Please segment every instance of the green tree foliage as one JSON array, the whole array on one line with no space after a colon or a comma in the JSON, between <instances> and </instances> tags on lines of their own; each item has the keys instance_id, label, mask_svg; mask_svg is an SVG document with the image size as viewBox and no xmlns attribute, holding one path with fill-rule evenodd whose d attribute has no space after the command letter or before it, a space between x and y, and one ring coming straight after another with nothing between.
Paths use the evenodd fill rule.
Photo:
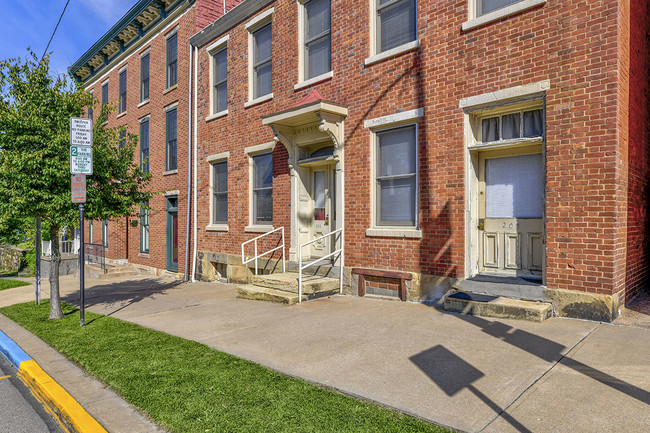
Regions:
<instances>
[{"instance_id":1,"label":"green tree foliage","mask_svg":"<svg viewBox=\"0 0 650 433\"><path fill-rule=\"evenodd\" d=\"M26 59L0 60L0 214L3 221L43 218L48 223L52 245L52 271L50 275L51 297L51 318L62 318L59 300L58 268L60 261L58 234L61 227L79 227L78 205L71 202L71 177L69 169L69 117L82 117L85 108L93 103L90 96L75 82L63 76L50 76L48 55L39 61L34 53L30 51ZM143 172L134 157L138 137L128 133L126 142L121 147L119 139L120 128L107 128L104 123L111 109L105 106L95 124L93 132L93 175L87 177L87 189L86 218L91 219L111 219L135 214L140 203L152 198L148 188L151 174Z\"/></svg>"}]
</instances>

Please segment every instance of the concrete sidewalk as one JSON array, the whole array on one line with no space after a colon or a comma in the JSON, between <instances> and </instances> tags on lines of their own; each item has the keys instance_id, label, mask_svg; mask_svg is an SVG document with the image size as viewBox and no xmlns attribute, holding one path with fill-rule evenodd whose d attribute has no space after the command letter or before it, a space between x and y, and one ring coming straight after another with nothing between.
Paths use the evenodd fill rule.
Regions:
<instances>
[{"instance_id":1,"label":"concrete sidewalk","mask_svg":"<svg viewBox=\"0 0 650 433\"><path fill-rule=\"evenodd\" d=\"M383 404L442 425L469 432L501 432L516 431L551 432L650 431L650 329L555 318L543 323L495 320L444 313L427 305L342 296L319 299L291 307L236 299L234 286L212 283L180 284L172 280L141 277L127 280L88 281L87 306L91 311L108 315L199 342L287 373ZM0 306L33 299L33 286L0 291ZM78 300L78 280L67 276L61 279L64 302L76 304Z\"/></svg>"}]
</instances>

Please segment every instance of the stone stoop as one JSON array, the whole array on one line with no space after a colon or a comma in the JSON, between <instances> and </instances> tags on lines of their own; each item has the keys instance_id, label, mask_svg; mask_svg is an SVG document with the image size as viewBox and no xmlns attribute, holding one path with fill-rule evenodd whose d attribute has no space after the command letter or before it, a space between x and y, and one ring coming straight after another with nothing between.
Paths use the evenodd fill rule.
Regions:
<instances>
[{"instance_id":1,"label":"stone stoop","mask_svg":"<svg viewBox=\"0 0 650 433\"><path fill-rule=\"evenodd\" d=\"M525 320L537 322L541 322L552 317L552 304L545 302L527 301L503 297L477 294L459 291L447 296L444 301L444 310L469 315L495 318Z\"/></svg>"},{"instance_id":2,"label":"stone stoop","mask_svg":"<svg viewBox=\"0 0 650 433\"><path fill-rule=\"evenodd\" d=\"M243 285L237 287L237 298L248 299L285 304L289 305L298 303L299 299L298 292L298 273L291 272L253 276L251 284ZM339 293L339 279L314 275L303 275L303 286L302 301L333 295Z\"/></svg>"},{"instance_id":3,"label":"stone stoop","mask_svg":"<svg viewBox=\"0 0 650 433\"><path fill-rule=\"evenodd\" d=\"M92 264L87 264L84 269L86 278L95 279L104 279L138 275L137 271L132 266L128 265L121 265L117 266L107 265L106 268L106 272L104 272L100 265ZM78 271L77 274L78 277Z\"/></svg>"}]
</instances>

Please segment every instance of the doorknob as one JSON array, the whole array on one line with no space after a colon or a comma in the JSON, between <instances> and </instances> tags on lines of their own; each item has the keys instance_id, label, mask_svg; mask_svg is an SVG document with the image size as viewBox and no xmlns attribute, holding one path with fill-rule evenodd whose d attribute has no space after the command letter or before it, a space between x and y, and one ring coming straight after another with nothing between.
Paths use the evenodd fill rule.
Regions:
<instances>
[{"instance_id":1,"label":"doorknob","mask_svg":"<svg viewBox=\"0 0 650 433\"><path fill-rule=\"evenodd\" d=\"M482 218L480 219L479 220L478 225L478 229L480 230L484 230L485 222L486 221Z\"/></svg>"},{"instance_id":2,"label":"doorknob","mask_svg":"<svg viewBox=\"0 0 650 433\"><path fill-rule=\"evenodd\" d=\"M330 216L326 215L324 223L327 225L328 223L329 225L329 217Z\"/></svg>"}]
</instances>

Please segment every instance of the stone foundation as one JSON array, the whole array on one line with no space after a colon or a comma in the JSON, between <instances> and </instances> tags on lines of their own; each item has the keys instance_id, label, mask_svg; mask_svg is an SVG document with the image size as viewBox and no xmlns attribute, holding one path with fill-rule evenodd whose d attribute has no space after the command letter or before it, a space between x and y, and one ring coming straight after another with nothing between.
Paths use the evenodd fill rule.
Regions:
<instances>
[{"instance_id":1,"label":"stone foundation","mask_svg":"<svg viewBox=\"0 0 650 433\"><path fill-rule=\"evenodd\" d=\"M555 289L546 289L546 293L549 300L553 306L554 315L562 317L574 318L606 322L612 322L619 314L619 298L618 294L610 295L606 295L574 291Z\"/></svg>"}]
</instances>

